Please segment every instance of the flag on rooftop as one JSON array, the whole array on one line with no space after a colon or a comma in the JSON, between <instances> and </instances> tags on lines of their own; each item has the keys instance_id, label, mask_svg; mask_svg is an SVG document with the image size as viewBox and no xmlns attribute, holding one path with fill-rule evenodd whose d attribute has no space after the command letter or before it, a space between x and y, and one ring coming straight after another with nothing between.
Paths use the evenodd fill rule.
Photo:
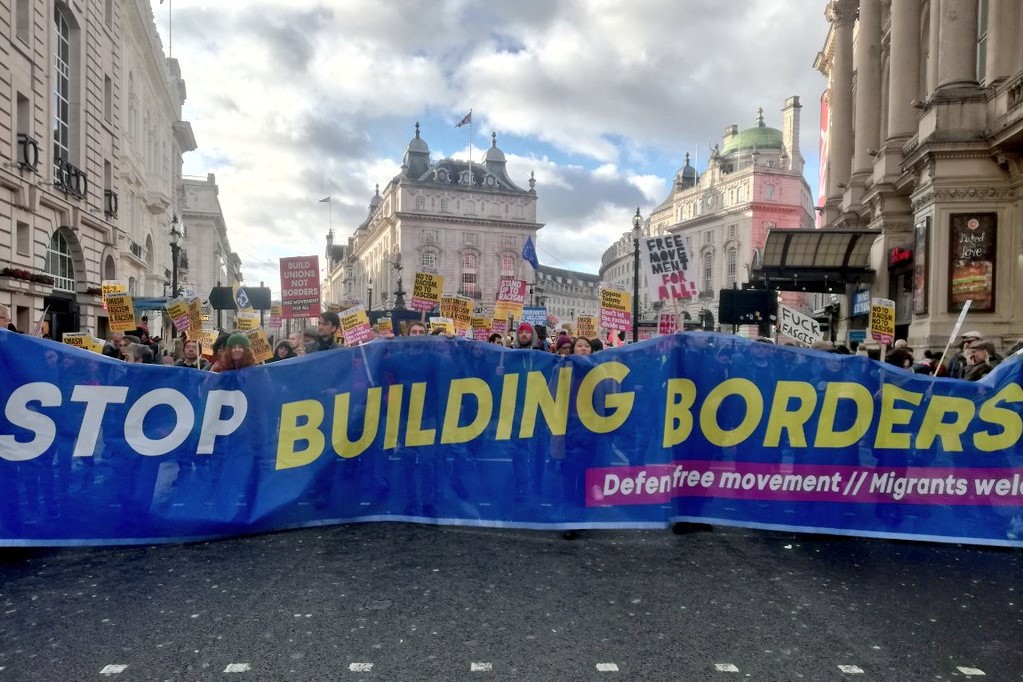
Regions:
<instances>
[{"instance_id":1,"label":"flag on rooftop","mask_svg":"<svg viewBox=\"0 0 1023 682\"><path fill-rule=\"evenodd\" d=\"M461 121L454 126L457 128L467 124L471 124L472 120L472 109L460 120Z\"/></svg>"}]
</instances>

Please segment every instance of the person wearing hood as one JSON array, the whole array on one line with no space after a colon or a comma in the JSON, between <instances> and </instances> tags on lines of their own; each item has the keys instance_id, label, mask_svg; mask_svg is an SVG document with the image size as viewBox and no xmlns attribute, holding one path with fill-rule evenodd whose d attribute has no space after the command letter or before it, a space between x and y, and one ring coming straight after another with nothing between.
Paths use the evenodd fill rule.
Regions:
<instances>
[{"instance_id":1,"label":"person wearing hood","mask_svg":"<svg viewBox=\"0 0 1023 682\"><path fill-rule=\"evenodd\" d=\"M523 321L517 328L515 341L513 345L514 349L531 349L536 347L536 337L534 329L532 325Z\"/></svg>"}]
</instances>

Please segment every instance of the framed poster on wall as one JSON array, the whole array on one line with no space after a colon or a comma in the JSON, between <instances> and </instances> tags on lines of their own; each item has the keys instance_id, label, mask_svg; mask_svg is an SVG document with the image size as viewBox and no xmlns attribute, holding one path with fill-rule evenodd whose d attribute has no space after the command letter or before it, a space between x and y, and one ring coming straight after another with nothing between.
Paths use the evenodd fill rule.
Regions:
<instances>
[{"instance_id":1,"label":"framed poster on wall","mask_svg":"<svg viewBox=\"0 0 1023 682\"><path fill-rule=\"evenodd\" d=\"M972 300L971 312L994 312L995 301L997 230L997 213L961 213L950 215L950 243L949 301L948 312L959 312L967 300Z\"/></svg>"},{"instance_id":2,"label":"framed poster on wall","mask_svg":"<svg viewBox=\"0 0 1023 682\"><path fill-rule=\"evenodd\" d=\"M918 314L928 313L928 298L927 294L928 278L928 256L930 217L924 217L917 221L914 227L914 259L913 282L913 313Z\"/></svg>"}]
</instances>

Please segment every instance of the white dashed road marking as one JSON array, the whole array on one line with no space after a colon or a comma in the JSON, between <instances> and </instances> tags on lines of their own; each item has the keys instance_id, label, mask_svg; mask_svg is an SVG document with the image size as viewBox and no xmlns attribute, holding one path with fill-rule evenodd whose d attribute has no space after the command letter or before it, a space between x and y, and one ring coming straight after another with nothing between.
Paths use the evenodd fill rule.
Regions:
<instances>
[{"instance_id":1,"label":"white dashed road marking","mask_svg":"<svg viewBox=\"0 0 1023 682\"><path fill-rule=\"evenodd\" d=\"M233 664L228 664L224 671L226 673L236 673L249 672L251 668L250 664L246 663L231 663Z\"/></svg>"},{"instance_id":2,"label":"white dashed road marking","mask_svg":"<svg viewBox=\"0 0 1023 682\"><path fill-rule=\"evenodd\" d=\"M107 664L100 672L101 675L112 675L122 673L128 666L125 664Z\"/></svg>"},{"instance_id":3,"label":"white dashed road marking","mask_svg":"<svg viewBox=\"0 0 1023 682\"><path fill-rule=\"evenodd\" d=\"M980 669L968 667L957 667L958 671L967 676L986 676L986 673Z\"/></svg>"},{"instance_id":4,"label":"white dashed road marking","mask_svg":"<svg viewBox=\"0 0 1023 682\"><path fill-rule=\"evenodd\" d=\"M617 664L612 662L613 663L600 663L596 664L597 671L604 672L618 672L619 670Z\"/></svg>"},{"instance_id":5,"label":"white dashed road marking","mask_svg":"<svg viewBox=\"0 0 1023 682\"><path fill-rule=\"evenodd\" d=\"M492 671L493 667L491 662L472 662L470 668L471 672L483 672Z\"/></svg>"},{"instance_id":6,"label":"white dashed road marking","mask_svg":"<svg viewBox=\"0 0 1023 682\"><path fill-rule=\"evenodd\" d=\"M349 670L353 672L370 672L373 667L373 663L363 662L354 662L349 665Z\"/></svg>"},{"instance_id":7,"label":"white dashed road marking","mask_svg":"<svg viewBox=\"0 0 1023 682\"><path fill-rule=\"evenodd\" d=\"M715 669L720 672L739 672L739 668L733 664L727 663L715 663Z\"/></svg>"},{"instance_id":8,"label":"white dashed road marking","mask_svg":"<svg viewBox=\"0 0 1023 682\"><path fill-rule=\"evenodd\" d=\"M848 674L863 674L865 670L855 665L839 665L838 667L841 672Z\"/></svg>"}]
</instances>

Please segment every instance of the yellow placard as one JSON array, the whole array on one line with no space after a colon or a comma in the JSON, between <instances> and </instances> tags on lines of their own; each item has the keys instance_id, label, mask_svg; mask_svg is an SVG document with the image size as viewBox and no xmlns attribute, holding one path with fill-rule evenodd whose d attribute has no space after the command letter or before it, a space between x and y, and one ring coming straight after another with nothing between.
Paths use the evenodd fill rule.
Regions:
<instances>
[{"instance_id":1,"label":"yellow placard","mask_svg":"<svg viewBox=\"0 0 1023 682\"><path fill-rule=\"evenodd\" d=\"M283 315L283 305L280 303L271 303L271 316L280 319Z\"/></svg>"},{"instance_id":2,"label":"yellow placard","mask_svg":"<svg viewBox=\"0 0 1023 682\"><path fill-rule=\"evenodd\" d=\"M326 312L331 312L335 313L340 314L342 307L338 304L332 303L328 303L324 306Z\"/></svg>"},{"instance_id":3,"label":"yellow placard","mask_svg":"<svg viewBox=\"0 0 1023 682\"><path fill-rule=\"evenodd\" d=\"M441 317L452 319L455 329L463 333L469 329L471 325L473 304L473 300L469 297L453 295L455 296L442 296L440 305Z\"/></svg>"},{"instance_id":4,"label":"yellow placard","mask_svg":"<svg viewBox=\"0 0 1023 682\"><path fill-rule=\"evenodd\" d=\"M64 332L62 335L62 343L80 348L91 347L91 336L83 332L77 332L73 333L69 332Z\"/></svg>"},{"instance_id":5,"label":"yellow placard","mask_svg":"<svg viewBox=\"0 0 1023 682\"><path fill-rule=\"evenodd\" d=\"M576 318L577 336L590 340L596 339L598 335L597 326L597 320L595 316L589 315L581 315Z\"/></svg>"},{"instance_id":6,"label":"yellow placard","mask_svg":"<svg viewBox=\"0 0 1023 682\"><path fill-rule=\"evenodd\" d=\"M265 362L273 357L273 352L268 339L263 329L257 327L256 329L248 330L244 333L250 342L250 348L257 362L261 363Z\"/></svg>"},{"instance_id":7,"label":"yellow placard","mask_svg":"<svg viewBox=\"0 0 1023 682\"><path fill-rule=\"evenodd\" d=\"M127 294L112 294L107 297L107 307L110 331L119 332L133 332L137 327L133 302L133 298Z\"/></svg>"},{"instance_id":8,"label":"yellow placard","mask_svg":"<svg viewBox=\"0 0 1023 682\"><path fill-rule=\"evenodd\" d=\"M189 339L196 339L201 337L203 332L202 325L202 307L199 299L193 299L189 304L189 327L187 333Z\"/></svg>"},{"instance_id":9,"label":"yellow placard","mask_svg":"<svg viewBox=\"0 0 1023 682\"><path fill-rule=\"evenodd\" d=\"M213 355L213 347L219 336L219 331L215 329L206 329L205 327L202 331L202 355L212 357Z\"/></svg>"},{"instance_id":10,"label":"yellow placard","mask_svg":"<svg viewBox=\"0 0 1023 682\"><path fill-rule=\"evenodd\" d=\"M377 330L379 334L393 336L394 332L392 319L388 317L384 317L377 321Z\"/></svg>"},{"instance_id":11,"label":"yellow placard","mask_svg":"<svg viewBox=\"0 0 1023 682\"><path fill-rule=\"evenodd\" d=\"M569 336L575 336L573 323L563 323L562 328L566 331Z\"/></svg>"},{"instance_id":12,"label":"yellow placard","mask_svg":"<svg viewBox=\"0 0 1023 682\"><path fill-rule=\"evenodd\" d=\"M416 272L414 280L412 301L411 305L412 309L421 312L428 312L440 303L444 280L442 275L432 273Z\"/></svg>"},{"instance_id":13,"label":"yellow placard","mask_svg":"<svg viewBox=\"0 0 1023 682\"><path fill-rule=\"evenodd\" d=\"M167 312L172 321L185 317L189 314L189 306L183 299L179 298L169 301L166 307Z\"/></svg>"},{"instance_id":14,"label":"yellow placard","mask_svg":"<svg viewBox=\"0 0 1023 682\"><path fill-rule=\"evenodd\" d=\"M251 311L238 311L236 315L236 325L238 330L243 331L248 331L258 329L260 325L259 313Z\"/></svg>"},{"instance_id":15,"label":"yellow placard","mask_svg":"<svg viewBox=\"0 0 1023 682\"><path fill-rule=\"evenodd\" d=\"M101 292L104 305L106 304L107 297L110 295L123 294L127 294L127 285L117 280L103 280L101 283Z\"/></svg>"},{"instance_id":16,"label":"yellow placard","mask_svg":"<svg viewBox=\"0 0 1023 682\"><path fill-rule=\"evenodd\" d=\"M871 338L885 344L891 343L894 338L895 328L895 302L889 299L873 298L871 304L869 327Z\"/></svg>"},{"instance_id":17,"label":"yellow placard","mask_svg":"<svg viewBox=\"0 0 1023 682\"><path fill-rule=\"evenodd\" d=\"M443 317L430 317L430 328L431 332L439 329L444 333L454 335L455 333L455 328L453 320L451 318Z\"/></svg>"}]
</instances>

